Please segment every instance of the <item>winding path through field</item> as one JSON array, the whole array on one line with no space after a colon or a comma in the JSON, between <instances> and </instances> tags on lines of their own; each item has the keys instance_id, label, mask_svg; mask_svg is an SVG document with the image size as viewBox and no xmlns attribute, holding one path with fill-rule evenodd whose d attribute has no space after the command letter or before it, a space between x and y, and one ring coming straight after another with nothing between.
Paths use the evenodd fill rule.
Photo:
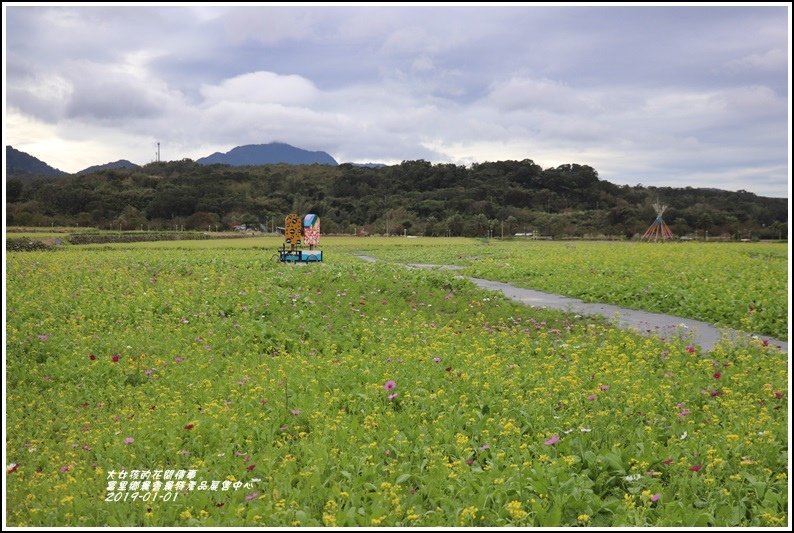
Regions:
<instances>
[{"instance_id":1,"label":"winding path through field","mask_svg":"<svg viewBox=\"0 0 794 533\"><path fill-rule=\"evenodd\" d=\"M514 286L506 283L468 277L467 278L479 287L490 290L500 291L508 298L532 307L549 308L582 315L600 315L612 320L614 324L623 329L632 329L644 335L656 335L663 338L668 337L681 336L700 346L704 352L709 352L723 337L734 340L745 339L752 337L768 341L769 345L778 347L783 353L788 353L788 342L773 338L725 328L718 328L708 323L686 318L619 307L614 305L598 303L587 303L577 299ZM406 264L411 268L457 270L462 270L463 267L451 265ZM363 255L355 256L369 262L378 261L374 257Z\"/></svg>"}]
</instances>

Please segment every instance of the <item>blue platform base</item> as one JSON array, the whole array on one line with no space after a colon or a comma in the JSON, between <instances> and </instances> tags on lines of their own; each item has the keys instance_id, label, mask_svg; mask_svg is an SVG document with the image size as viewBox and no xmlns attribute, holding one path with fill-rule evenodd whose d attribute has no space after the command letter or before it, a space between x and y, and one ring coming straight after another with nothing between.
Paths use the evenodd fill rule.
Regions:
<instances>
[{"instance_id":1,"label":"blue platform base","mask_svg":"<svg viewBox=\"0 0 794 533\"><path fill-rule=\"evenodd\" d=\"M321 262L323 259L323 254L321 250L279 250L279 261L284 262L290 262L294 263L301 262Z\"/></svg>"}]
</instances>

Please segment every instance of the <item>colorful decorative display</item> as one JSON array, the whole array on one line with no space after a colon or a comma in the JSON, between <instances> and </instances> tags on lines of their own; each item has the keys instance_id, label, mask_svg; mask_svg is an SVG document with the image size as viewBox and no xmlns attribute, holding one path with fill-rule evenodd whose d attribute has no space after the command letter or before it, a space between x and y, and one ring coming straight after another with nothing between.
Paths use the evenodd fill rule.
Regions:
<instances>
[{"instance_id":1,"label":"colorful decorative display","mask_svg":"<svg viewBox=\"0 0 794 533\"><path fill-rule=\"evenodd\" d=\"M323 261L323 251L315 249L320 237L320 220L316 214L309 214L304 217L302 223L300 217L294 213L286 216L284 230L285 242L278 254L279 262L298 263L319 262ZM299 248L302 242L308 246L308 250Z\"/></svg>"},{"instance_id":2,"label":"colorful decorative display","mask_svg":"<svg viewBox=\"0 0 794 533\"><path fill-rule=\"evenodd\" d=\"M667 206L661 205L658 201L653 205L657 213L657 217L653 224L650 226L640 240L651 240L655 241L660 240L668 240L673 238L672 232L663 220L662 215L665 210L666 210Z\"/></svg>"},{"instance_id":3,"label":"colorful decorative display","mask_svg":"<svg viewBox=\"0 0 794 533\"><path fill-rule=\"evenodd\" d=\"M304 217L303 224L303 229L304 241L311 249L319 243L320 235L320 218L315 214L308 214Z\"/></svg>"},{"instance_id":4,"label":"colorful decorative display","mask_svg":"<svg viewBox=\"0 0 794 533\"><path fill-rule=\"evenodd\" d=\"M285 238L285 242L293 247L297 246L301 243L302 233L302 229L300 217L295 213L288 215L285 219L285 228L284 232Z\"/></svg>"}]
</instances>

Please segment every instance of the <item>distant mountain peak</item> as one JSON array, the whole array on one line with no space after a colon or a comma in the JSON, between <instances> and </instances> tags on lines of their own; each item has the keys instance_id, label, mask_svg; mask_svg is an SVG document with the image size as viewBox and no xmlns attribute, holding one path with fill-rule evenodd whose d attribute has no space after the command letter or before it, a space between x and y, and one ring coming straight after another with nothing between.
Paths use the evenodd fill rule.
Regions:
<instances>
[{"instance_id":1,"label":"distant mountain peak","mask_svg":"<svg viewBox=\"0 0 794 533\"><path fill-rule=\"evenodd\" d=\"M139 166L127 160L124 159L104 164L91 166L76 173L79 175L89 174L100 171L105 170L117 169L132 168L139 168Z\"/></svg>"},{"instance_id":2,"label":"distant mountain peak","mask_svg":"<svg viewBox=\"0 0 794 533\"><path fill-rule=\"evenodd\" d=\"M43 177L58 177L67 175L67 173L51 166L31 155L7 145L6 148L6 178L16 175Z\"/></svg>"},{"instance_id":3,"label":"distant mountain peak","mask_svg":"<svg viewBox=\"0 0 794 533\"><path fill-rule=\"evenodd\" d=\"M218 164L225 164L233 166L246 166L283 163L297 165L304 165L317 164L334 166L338 164L334 158L324 151L310 151L295 147L285 143L274 142L267 144L257 144L238 146L225 153L216 152L209 156L196 160L196 162L203 165Z\"/></svg>"}]
</instances>

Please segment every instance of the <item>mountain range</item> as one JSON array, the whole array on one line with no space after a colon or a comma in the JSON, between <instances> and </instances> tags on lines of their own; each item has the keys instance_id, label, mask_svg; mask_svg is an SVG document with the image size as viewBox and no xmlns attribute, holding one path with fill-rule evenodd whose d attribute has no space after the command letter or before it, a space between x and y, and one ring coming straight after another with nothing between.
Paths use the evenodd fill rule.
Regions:
<instances>
[{"instance_id":1,"label":"mountain range","mask_svg":"<svg viewBox=\"0 0 794 533\"><path fill-rule=\"evenodd\" d=\"M309 151L283 143L275 143L238 146L225 153L216 152L206 157L200 158L196 162L203 165L220 164L235 166L278 164L307 165L316 164L336 166L338 162L325 151ZM68 173L53 167L33 156L6 145L6 179L13 177L28 181L36 179L66 176ZM136 168L140 166L125 159L89 167L74 173L80 175L110 169ZM377 166L373 162L366 166Z\"/></svg>"}]
</instances>

